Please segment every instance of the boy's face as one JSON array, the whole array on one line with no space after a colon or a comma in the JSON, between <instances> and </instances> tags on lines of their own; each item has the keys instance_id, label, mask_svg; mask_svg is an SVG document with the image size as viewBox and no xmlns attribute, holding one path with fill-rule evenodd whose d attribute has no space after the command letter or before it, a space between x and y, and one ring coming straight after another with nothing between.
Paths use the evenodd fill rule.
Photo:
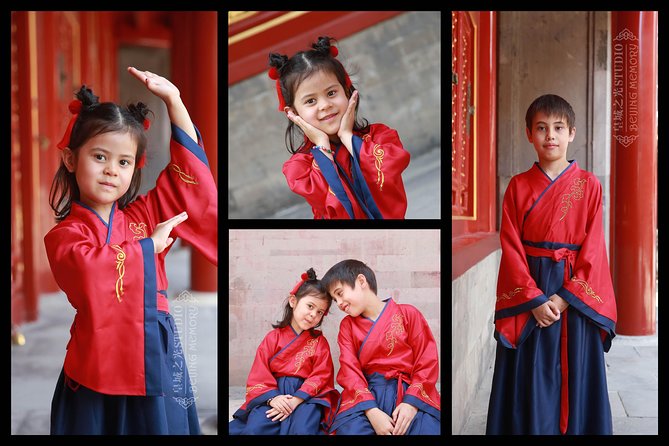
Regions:
<instances>
[{"instance_id":1,"label":"boy's face","mask_svg":"<svg viewBox=\"0 0 669 446\"><path fill-rule=\"evenodd\" d=\"M533 144L540 161L547 162L558 161L562 159L566 161L566 153L568 144L573 141L575 134L575 128L569 129L565 118L553 115L549 116L543 112L539 112L534 116L531 130L526 128L527 135L529 142Z\"/></svg>"},{"instance_id":2,"label":"boy's face","mask_svg":"<svg viewBox=\"0 0 669 446\"><path fill-rule=\"evenodd\" d=\"M362 274L356 278L354 287L352 288L348 285L341 282L337 282L331 285L329 289L330 294L340 310L353 317L357 317L366 310L364 299L362 281L366 282L366 280Z\"/></svg>"}]
</instances>

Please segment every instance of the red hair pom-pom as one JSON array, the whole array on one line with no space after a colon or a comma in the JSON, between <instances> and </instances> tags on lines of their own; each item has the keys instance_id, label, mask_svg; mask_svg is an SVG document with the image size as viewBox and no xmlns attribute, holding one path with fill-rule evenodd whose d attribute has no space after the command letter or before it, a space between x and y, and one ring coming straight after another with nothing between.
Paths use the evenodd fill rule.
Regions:
<instances>
[{"instance_id":1,"label":"red hair pom-pom","mask_svg":"<svg viewBox=\"0 0 669 446\"><path fill-rule=\"evenodd\" d=\"M79 113L82 107L82 103L80 100L76 99L70 102L68 106L69 111L74 115Z\"/></svg>"},{"instance_id":2,"label":"red hair pom-pom","mask_svg":"<svg viewBox=\"0 0 669 446\"><path fill-rule=\"evenodd\" d=\"M330 55L333 57L337 57L338 55L338 51L337 47L333 46L332 45L329 49Z\"/></svg>"},{"instance_id":3,"label":"red hair pom-pom","mask_svg":"<svg viewBox=\"0 0 669 446\"><path fill-rule=\"evenodd\" d=\"M146 117L143 122L143 126L145 130L149 130L151 124L149 120Z\"/></svg>"},{"instance_id":4,"label":"red hair pom-pom","mask_svg":"<svg viewBox=\"0 0 669 446\"><path fill-rule=\"evenodd\" d=\"M301 274L301 279L304 281L308 280L308 274L306 272Z\"/></svg>"},{"instance_id":5,"label":"red hair pom-pom","mask_svg":"<svg viewBox=\"0 0 669 446\"><path fill-rule=\"evenodd\" d=\"M279 71L278 71L276 67L271 67L268 72L268 76L272 79L274 80L278 80L280 77Z\"/></svg>"},{"instance_id":6,"label":"red hair pom-pom","mask_svg":"<svg viewBox=\"0 0 669 446\"><path fill-rule=\"evenodd\" d=\"M141 155L141 156L137 161L137 167L138 169L142 169L145 165L146 159L146 155L145 153Z\"/></svg>"}]
</instances>

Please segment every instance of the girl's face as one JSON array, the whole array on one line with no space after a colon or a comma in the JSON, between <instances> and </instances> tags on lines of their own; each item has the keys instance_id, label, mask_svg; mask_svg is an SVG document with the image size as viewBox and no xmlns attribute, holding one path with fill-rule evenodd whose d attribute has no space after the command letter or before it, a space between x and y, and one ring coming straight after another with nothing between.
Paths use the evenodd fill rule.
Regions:
<instances>
[{"instance_id":1,"label":"girl's face","mask_svg":"<svg viewBox=\"0 0 669 446\"><path fill-rule=\"evenodd\" d=\"M542 112L538 112L533 119L533 125L532 129L526 129L528 139L533 145L541 162L550 162L562 160L566 160L566 155L568 144L574 140L575 134L575 128L569 129L565 118L553 115L549 116Z\"/></svg>"},{"instance_id":2,"label":"girl's face","mask_svg":"<svg viewBox=\"0 0 669 446\"><path fill-rule=\"evenodd\" d=\"M291 322L291 326L296 332L301 333L302 331L310 329L316 326L321 320L327 309L327 300L314 295L309 294L298 300L296 297L290 297L289 300L290 305L293 309L293 314Z\"/></svg>"},{"instance_id":3,"label":"girl's face","mask_svg":"<svg viewBox=\"0 0 669 446\"><path fill-rule=\"evenodd\" d=\"M123 196L129 188L135 168L135 158L137 150L137 144L131 133L107 132L93 137L80 147L76 158L69 148L63 150L63 160L68 170L75 173L76 180L80 191L80 201L94 210L103 218L108 217L114 202Z\"/></svg>"},{"instance_id":4,"label":"girl's face","mask_svg":"<svg viewBox=\"0 0 669 446\"><path fill-rule=\"evenodd\" d=\"M343 87L333 73L319 70L302 81L295 92L293 104L296 113L308 123L332 137L336 137L340 127L341 120L348 106L348 98Z\"/></svg>"}]
</instances>

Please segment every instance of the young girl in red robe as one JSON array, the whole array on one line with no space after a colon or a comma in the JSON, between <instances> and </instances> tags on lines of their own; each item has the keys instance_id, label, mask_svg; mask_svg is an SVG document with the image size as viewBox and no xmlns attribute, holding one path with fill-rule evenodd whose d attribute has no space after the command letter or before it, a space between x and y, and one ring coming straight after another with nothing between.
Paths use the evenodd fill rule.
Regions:
<instances>
[{"instance_id":1,"label":"young girl in red robe","mask_svg":"<svg viewBox=\"0 0 669 446\"><path fill-rule=\"evenodd\" d=\"M439 376L438 351L436 342L426 321L418 309L411 305L395 303L392 298L380 299L377 295L377 286L374 271L359 260L347 259L333 266L323 277L323 285L339 307L348 315L341 320L338 341L340 352L340 368L336 379L343 389L340 404L330 431L339 435L440 435L440 395L436 387Z\"/></svg>"},{"instance_id":2,"label":"young girl in red robe","mask_svg":"<svg viewBox=\"0 0 669 446\"><path fill-rule=\"evenodd\" d=\"M497 350L487 421L487 434L612 434L612 421L607 386L604 352L609 350L615 331L617 313L604 240L602 209L602 186L595 175L581 169L574 160L568 161L566 152L575 135L575 114L568 102L556 95L543 95L529 106L526 116L526 133L538 156L538 161L527 171L512 178L505 193L500 234L502 254L498 280L495 313L495 334Z\"/></svg>"},{"instance_id":3,"label":"young girl in red robe","mask_svg":"<svg viewBox=\"0 0 669 446\"><path fill-rule=\"evenodd\" d=\"M233 419L229 424L229 435L314 435L327 433L339 398L339 393L334 387L334 369L328 343L322 332L314 329L321 325L324 316L328 313L332 301L311 267L290 292L284 311L284 316L263 339L258 349L247 380L245 403L233 414Z\"/></svg>"},{"instance_id":4,"label":"young girl in red robe","mask_svg":"<svg viewBox=\"0 0 669 446\"><path fill-rule=\"evenodd\" d=\"M299 52L290 58L276 53L269 53L269 77L275 79L280 111L285 112L289 120L285 136L287 149L294 155L284 163L283 172L292 191L304 197L311 206L315 219L404 219L408 203L401 175L409 163L410 154L404 149L396 131L381 123L368 124L366 120L359 121L356 117L360 97L343 66L336 58L339 50L330 44L334 39L327 37L320 37L311 50ZM294 132L304 142L295 150L293 143Z\"/></svg>"},{"instance_id":5,"label":"young girl in red robe","mask_svg":"<svg viewBox=\"0 0 669 446\"><path fill-rule=\"evenodd\" d=\"M136 198L146 157L149 109L142 103L123 106L101 101L83 85L70 105L71 119L62 141L57 146L62 152L62 162L52 184L50 202L59 223L44 237L46 252L55 279L76 311L63 367L52 401L51 434L200 434L200 428L187 368L174 321L169 311L164 260L176 237L181 237L213 263L217 264L217 191L199 133L190 118L176 86L161 76L129 67L128 71L166 104L172 127L169 165L160 173L154 189Z\"/></svg>"}]
</instances>

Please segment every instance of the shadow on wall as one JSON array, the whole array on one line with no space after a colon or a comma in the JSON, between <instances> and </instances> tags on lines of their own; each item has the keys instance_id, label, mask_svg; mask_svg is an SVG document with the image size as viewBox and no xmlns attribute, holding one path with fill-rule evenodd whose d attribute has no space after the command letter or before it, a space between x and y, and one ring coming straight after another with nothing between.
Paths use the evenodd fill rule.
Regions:
<instances>
[{"instance_id":1,"label":"shadow on wall","mask_svg":"<svg viewBox=\"0 0 669 446\"><path fill-rule=\"evenodd\" d=\"M405 148L411 153L413 159L439 146L441 142L441 14L437 12L407 12L338 41L339 57L360 93L359 115L372 123L381 122L397 130ZM229 87L228 110L229 115L228 164L229 180L228 203L229 218L267 218L281 210L305 201L289 189L282 171L283 163L291 156L285 147L284 136L288 122L286 117L277 111L277 97L274 83L265 72ZM314 30L314 41L320 35Z\"/></svg>"}]
</instances>

